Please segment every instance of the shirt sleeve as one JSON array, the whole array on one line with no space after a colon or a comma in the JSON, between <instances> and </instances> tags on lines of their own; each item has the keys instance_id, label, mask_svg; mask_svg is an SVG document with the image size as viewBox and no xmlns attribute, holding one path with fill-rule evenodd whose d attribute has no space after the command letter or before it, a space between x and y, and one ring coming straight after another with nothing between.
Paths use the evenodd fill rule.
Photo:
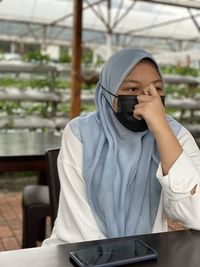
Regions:
<instances>
[{"instance_id":1,"label":"shirt sleeve","mask_svg":"<svg viewBox=\"0 0 200 267\"><path fill-rule=\"evenodd\" d=\"M183 127L182 127L177 137L183 149L183 151L179 157L170 169L168 175L163 176L162 168L160 163L157 172L157 177L162 187L163 191L164 209L167 215L173 220L181 222L183 226L195 229L200 231L200 187L199 189L200 181L200 150L196 144L194 139L190 133ZM196 185L196 191L192 196L190 192Z\"/></svg>"},{"instance_id":2,"label":"shirt sleeve","mask_svg":"<svg viewBox=\"0 0 200 267\"><path fill-rule=\"evenodd\" d=\"M105 237L100 231L97 224L87 200L85 185L85 183L82 172L82 144L79 140L73 133L69 125L67 125L64 131L62 139L61 149L58 158L58 168L61 187L60 195L58 212L54 228L52 232L51 237L47 239L43 242L43 246L53 245L57 245L63 243L69 243L85 241L87 240L104 239Z\"/></svg>"}]
</instances>

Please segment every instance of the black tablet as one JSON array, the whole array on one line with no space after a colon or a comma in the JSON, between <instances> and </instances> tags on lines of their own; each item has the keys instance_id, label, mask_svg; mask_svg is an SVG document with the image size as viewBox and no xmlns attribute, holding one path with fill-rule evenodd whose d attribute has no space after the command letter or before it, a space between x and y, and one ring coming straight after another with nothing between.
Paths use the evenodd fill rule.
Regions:
<instances>
[{"instance_id":1,"label":"black tablet","mask_svg":"<svg viewBox=\"0 0 200 267\"><path fill-rule=\"evenodd\" d=\"M101 244L91 245L72 250L70 252L70 257L78 266L83 267L87 267L85 266L91 267L95 266L96 267L100 267L117 266L127 264L155 259L157 258L157 252L152 248L142 241L137 239L125 239L127 238L118 240L112 239L111 241Z\"/></svg>"}]
</instances>

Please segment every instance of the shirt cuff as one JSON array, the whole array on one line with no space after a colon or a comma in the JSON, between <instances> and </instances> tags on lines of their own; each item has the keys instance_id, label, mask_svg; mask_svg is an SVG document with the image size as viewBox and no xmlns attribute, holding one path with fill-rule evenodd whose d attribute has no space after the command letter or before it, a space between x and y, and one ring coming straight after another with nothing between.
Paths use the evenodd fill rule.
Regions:
<instances>
[{"instance_id":1,"label":"shirt cuff","mask_svg":"<svg viewBox=\"0 0 200 267\"><path fill-rule=\"evenodd\" d=\"M184 197L191 195L190 192L194 187L194 186L199 184L199 178L198 171L195 167L194 164L188 155L183 151L181 154L169 170L168 175L163 176L163 173L162 168L160 163L156 174L156 175L163 189L165 194L171 199L175 199L177 200Z\"/></svg>"}]
</instances>

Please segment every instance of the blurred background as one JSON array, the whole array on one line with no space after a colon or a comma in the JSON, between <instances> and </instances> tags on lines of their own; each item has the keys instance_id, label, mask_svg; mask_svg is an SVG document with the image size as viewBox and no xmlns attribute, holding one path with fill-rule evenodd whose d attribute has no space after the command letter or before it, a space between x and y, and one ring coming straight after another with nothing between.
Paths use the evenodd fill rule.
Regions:
<instances>
[{"instance_id":1,"label":"blurred background","mask_svg":"<svg viewBox=\"0 0 200 267\"><path fill-rule=\"evenodd\" d=\"M94 98L95 87L101 69L104 63L112 53L124 47L132 47L145 49L151 52L160 65L164 75L166 92L166 111L186 126L191 132L200 146L200 80L199 76L200 68L200 0L192 0L135 1L131 0L73 0L0 0L0 134L27 132L51 132L60 139L64 126L73 117L91 111L95 109ZM31 171L10 173L5 171L0 174L0 250L20 248L21 244L21 225L22 221L21 208L21 193L25 185L32 183L37 183L37 173ZM10 143L5 149L8 153ZM6 214L9 209L10 215Z\"/></svg>"}]
</instances>

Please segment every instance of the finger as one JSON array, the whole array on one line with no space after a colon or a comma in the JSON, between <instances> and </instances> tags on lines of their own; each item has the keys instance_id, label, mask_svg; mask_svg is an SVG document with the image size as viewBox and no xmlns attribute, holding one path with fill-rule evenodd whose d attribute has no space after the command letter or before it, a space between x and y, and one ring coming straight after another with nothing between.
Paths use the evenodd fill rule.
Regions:
<instances>
[{"instance_id":1,"label":"finger","mask_svg":"<svg viewBox=\"0 0 200 267\"><path fill-rule=\"evenodd\" d=\"M145 103L138 103L140 104L136 104L134 108L135 109L144 108L145 107Z\"/></svg>"},{"instance_id":2,"label":"finger","mask_svg":"<svg viewBox=\"0 0 200 267\"><path fill-rule=\"evenodd\" d=\"M149 91L148 87L149 86L145 87L144 86L143 91L145 95L149 95Z\"/></svg>"},{"instance_id":3,"label":"finger","mask_svg":"<svg viewBox=\"0 0 200 267\"><path fill-rule=\"evenodd\" d=\"M158 92L153 84L151 84L153 83L149 84L143 88L143 91L145 95L154 96L158 96L159 95Z\"/></svg>"},{"instance_id":4,"label":"finger","mask_svg":"<svg viewBox=\"0 0 200 267\"><path fill-rule=\"evenodd\" d=\"M141 116L134 112L133 114L134 118L138 120L142 120L142 116Z\"/></svg>"},{"instance_id":5,"label":"finger","mask_svg":"<svg viewBox=\"0 0 200 267\"><path fill-rule=\"evenodd\" d=\"M151 101L151 96L147 95L138 95L137 97L138 103L140 103L145 102L143 103Z\"/></svg>"},{"instance_id":6,"label":"finger","mask_svg":"<svg viewBox=\"0 0 200 267\"><path fill-rule=\"evenodd\" d=\"M134 108L133 115L136 119L141 120L143 119L143 107L137 107L135 110Z\"/></svg>"},{"instance_id":7,"label":"finger","mask_svg":"<svg viewBox=\"0 0 200 267\"><path fill-rule=\"evenodd\" d=\"M148 87L149 91L149 95L154 96L159 96L158 92L153 84L150 84Z\"/></svg>"}]
</instances>

